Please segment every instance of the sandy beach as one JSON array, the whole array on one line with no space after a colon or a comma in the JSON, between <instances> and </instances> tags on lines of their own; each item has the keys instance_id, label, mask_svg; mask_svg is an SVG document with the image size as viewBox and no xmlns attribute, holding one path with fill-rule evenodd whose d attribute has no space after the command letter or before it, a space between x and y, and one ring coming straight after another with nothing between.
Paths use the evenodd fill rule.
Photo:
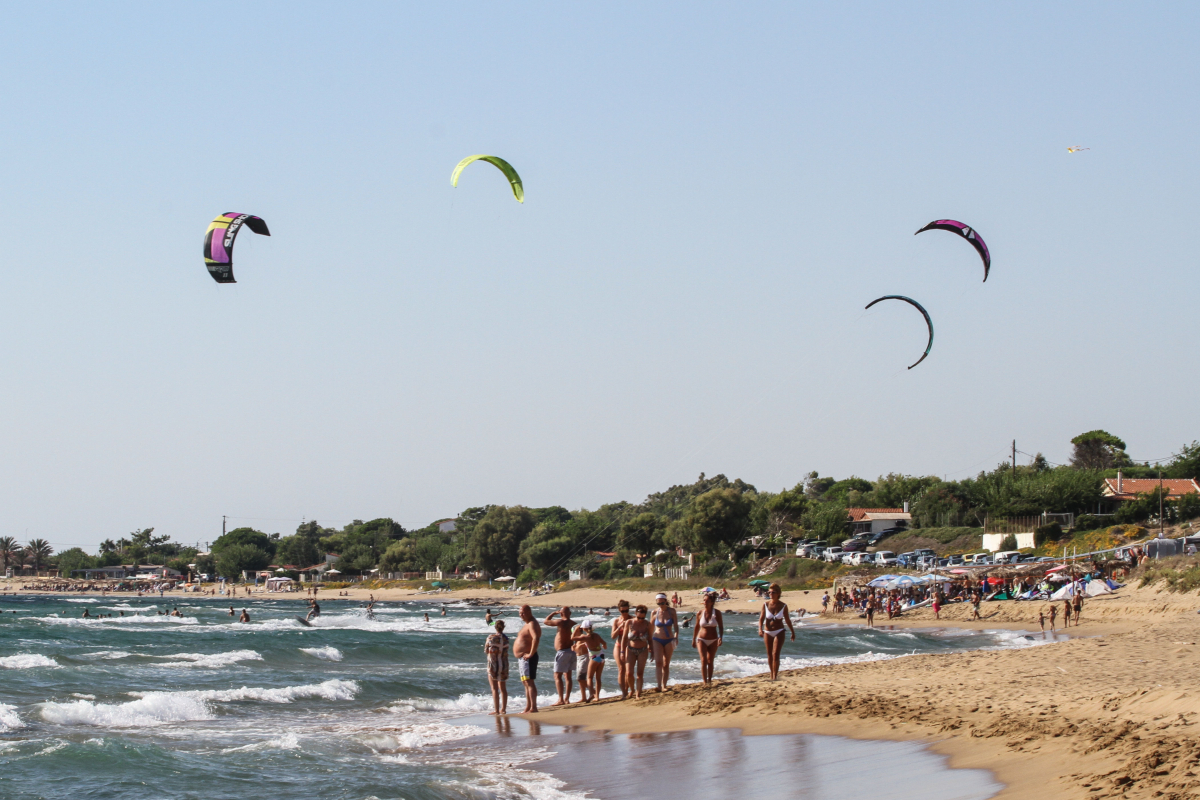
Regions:
<instances>
[{"instance_id":1,"label":"sandy beach","mask_svg":"<svg viewBox=\"0 0 1200 800\"><path fill-rule=\"evenodd\" d=\"M951 766L990 769L1005 786L999 797L1048 796L1063 798L1193 798L1200 789L1200 689L1195 685L1200 663L1200 598L1129 586L1114 597L1092 600L1084 608L1083 621L1068 642L1020 650L915 656L870 663L845 664L785 672L777 683L763 676L716 683L713 687L685 686L638 701L604 701L591 706L547 710L546 720L628 733L736 726L747 734L822 733L861 739L926 740L935 751L949 755ZM986 627L1023 626L1036 632L1037 603L986 603ZM964 628L966 608L949 607L939 623ZM932 612L919 612L897 625L932 626ZM784 654L795 653L796 645L788 641Z\"/></svg>"}]
</instances>

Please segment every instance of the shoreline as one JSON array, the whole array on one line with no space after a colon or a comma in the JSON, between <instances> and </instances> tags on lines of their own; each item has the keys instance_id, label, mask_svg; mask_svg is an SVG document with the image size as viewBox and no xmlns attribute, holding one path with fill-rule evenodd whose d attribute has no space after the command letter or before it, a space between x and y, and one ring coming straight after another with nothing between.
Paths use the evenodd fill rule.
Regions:
<instances>
[{"instance_id":1,"label":"shoreline","mask_svg":"<svg viewBox=\"0 0 1200 800\"><path fill-rule=\"evenodd\" d=\"M829 665L782 672L776 683L763 676L677 686L637 701L603 700L587 706L548 707L536 715L540 721L622 733L658 733L709 728L736 728L748 735L821 733L849 738L916 741L947 757L952 768L987 769L1004 787L995 797L1043 796L1048 789L1058 798L1184 798L1200 794L1200 690L1193 677L1200 666L1200 619L1196 594L1171 595L1151 588L1126 588L1091 621L1085 604L1084 624L1055 646L945 654L925 654L874 662ZM928 620L904 620L904 627L933 627ZM942 616L945 627L960 627L959 621ZM784 656L796 653L787 643Z\"/></svg>"}]
</instances>

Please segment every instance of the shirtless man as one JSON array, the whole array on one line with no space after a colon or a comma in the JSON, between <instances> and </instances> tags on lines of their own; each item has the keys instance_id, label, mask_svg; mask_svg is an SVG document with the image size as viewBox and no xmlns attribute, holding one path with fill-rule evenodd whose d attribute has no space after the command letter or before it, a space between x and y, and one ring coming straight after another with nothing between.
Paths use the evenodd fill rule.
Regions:
<instances>
[{"instance_id":1,"label":"shirtless man","mask_svg":"<svg viewBox=\"0 0 1200 800\"><path fill-rule=\"evenodd\" d=\"M241 623L250 623L250 618L247 609L244 608L242 611L238 621Z\"/></svg>"},{"instance_id":2,"label":"shirtless man","mask_svg":"<svg viewBox=\"0 0 1200 800\"><path fill-rule=\"evenodd\" d=\"M522 713L537 713L537 695L535 681L538 662L538 647L541 636L541 629L533 614L529 605L523 605L518 615L524 624L518 633L513 645L513 653L518 659L520 676L526 697L526 705Z\"/></svg>"},{"instance_id":3,"label":"shirtless man","mask_svg":"<svg viewBox=\"0 0 1200 800\"><path fill-rule=\"evenodd\" d=\"M320 607L315 599L310 599L309 602L310 609L305 618L306 621L310 621L321 614Z\"/></svg>"},{"instance_id":4,"label":"shirtless man","mask_svg":"<svg viewBox=\"0 0 1200 800\"><path fill-rule=\"evenodd\" d=\"M573 649L572 632L577 623L571 617L571 607L563 607L558 611L552 612L542 621L546 626L556 628L555 639L554 677L558 699L553 705L563 705L568 703L572 689L573 675L578 663L577 655Z\"/></svg>"},{"instance_id":5,"label":"shirtless man","mask_svg":"<svg viewBox=\"0 0 1200 800\"><path fill-rule=\"evenodd\" d=\"M633 618L630 614L630 603L622 598L617 604L618 616L613 619L611 627L611 637L613 644L613 657L617 674L619 686L623 700L627 698L630 691L630 687L626 679L625 660L625 646L623 642L623 629L626 624L632 622Z\"/></svg>"}]
</instances>

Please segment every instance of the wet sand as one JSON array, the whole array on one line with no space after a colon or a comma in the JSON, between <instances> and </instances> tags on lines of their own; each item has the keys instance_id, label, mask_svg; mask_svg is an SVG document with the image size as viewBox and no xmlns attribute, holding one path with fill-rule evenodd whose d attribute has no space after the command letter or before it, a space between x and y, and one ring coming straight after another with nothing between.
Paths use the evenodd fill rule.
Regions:
<instances>
[{"instance_id":1,"label":"wet sand","mask_svg":"<svg viewBox=\"0 0 1200 800\"><path fill-rule=\"evenodd\" d=\"M885 661L824 666L782 673L778 683L759 676L707 686L683 686L634 702L604 701L590 706L548 710L541 721L626 733L667 732L729 727L751 734L819 733L862 739L907 740L928 743L935 752L949 756L951 767L989 769L1004 786L999 797L1051 796L1057 798L1195 798L1200 792L1200 598L1128 587L1114 597L1091 600L1084 606L1084 622L1069 641L1029 649L912 656ZM1037 617L1036 603L985 603L986 627L1001 627ZM930 628L932 612L902 622ZM796 655L799 643L786 642L783 655ZM941 615L955 627L966 626L945 612Z\"/></svg>"}]
</instances>

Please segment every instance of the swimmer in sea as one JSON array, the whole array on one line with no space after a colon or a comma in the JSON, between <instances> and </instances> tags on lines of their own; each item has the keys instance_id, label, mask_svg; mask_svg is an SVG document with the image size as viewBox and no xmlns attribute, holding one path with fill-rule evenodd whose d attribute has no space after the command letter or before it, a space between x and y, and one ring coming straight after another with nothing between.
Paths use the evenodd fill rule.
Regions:
<instances>
[{"instance_id":1,"label":"swimmer in sea","mask_svg":"<svg viewBox=\"0 0 1200 800\"><path fill-rule=\"evenodd\" d=\"M235 611L233 606L231 605L228 612L228 616L232 617L235 616Z\"/></svg>"},{"instance_id":2,"label":"swimmer in sea","mask_svg":"<svg viewBox=\"0 0 1200 800\"><path fill-rule=\"evenodd\" d=\"M250 623L250 618L247 609L244 608L240 616L238 621L241 623Z\"/></svg>"}]
</instances>

